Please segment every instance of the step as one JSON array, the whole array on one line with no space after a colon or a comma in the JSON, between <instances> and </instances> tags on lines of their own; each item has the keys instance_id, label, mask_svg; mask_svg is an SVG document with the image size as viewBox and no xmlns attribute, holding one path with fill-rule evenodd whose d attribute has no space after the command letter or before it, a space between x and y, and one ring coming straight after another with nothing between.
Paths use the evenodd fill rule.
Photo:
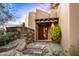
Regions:
<instances>
[{"instance_id":1,"label":"step","mask_svg":"<svg viewBox=\"0 0 79 59\"><path fill-rule=\"evenodd\" d=\"M22 53L26 55L30 54L35 55L43 55L43 51L40 49L27 49L22 52Z\"/></svg>"},{"instance_id":2,"label":"step","mask_svg":"<svg viewBox=\"0 0 79 59\"><path fill-rule=\"evenodd\" d=\"M45 48L47 46L43 45L33 45L31 44L27 46L27 49L41 49L41 50Z\"/></svg>"},{"instance_id":3,"label":"step","mask_svg":"<svg viewBox=\"0 0 79 59\"><path fill-rule=\"evenodd\" d=\"M41 42L48 43L52 43L52 40L37 40L34 42Z\"/></svg>"}]
</instances>

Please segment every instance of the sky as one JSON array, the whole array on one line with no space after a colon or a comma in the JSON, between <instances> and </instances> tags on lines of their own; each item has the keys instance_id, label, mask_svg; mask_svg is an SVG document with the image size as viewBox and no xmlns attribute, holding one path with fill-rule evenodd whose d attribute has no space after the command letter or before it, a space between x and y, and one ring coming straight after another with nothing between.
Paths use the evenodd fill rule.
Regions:
<instances>
[{"instance_id":1,"label":"sky","mask_svg":"<svg viewBox=\"0 0 79 59\"><path fill-rule=\"evenodd\" d=\"M14 19L11 21L10 21L7 23L8 25L13 24L20 24L25 21L26 18L28 21L28 14L29 12L34 10L37 9L44 10L42 11L48 12L50 9L50 4L48 3L13 3L15 4L11 4L13 14L14 13L15 13L16 19Z\"/></svg>"}]
</instances>

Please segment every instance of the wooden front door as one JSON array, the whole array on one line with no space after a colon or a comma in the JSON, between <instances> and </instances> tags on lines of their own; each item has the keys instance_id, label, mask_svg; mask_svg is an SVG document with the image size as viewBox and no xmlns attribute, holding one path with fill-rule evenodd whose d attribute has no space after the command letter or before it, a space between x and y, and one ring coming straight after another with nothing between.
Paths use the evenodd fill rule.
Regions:
<instances>
[{"instance_id":1,"label":"wooden front door","mask_svg":"<svg viewBox=\"0 0 79 59\"><path fill-rule=\"evenodd\" d=\"M48 38L48 33L50 29L50 25L48 24L39 24L38 27L38 40L47 40Z\"/></svg>"}]
</instances>

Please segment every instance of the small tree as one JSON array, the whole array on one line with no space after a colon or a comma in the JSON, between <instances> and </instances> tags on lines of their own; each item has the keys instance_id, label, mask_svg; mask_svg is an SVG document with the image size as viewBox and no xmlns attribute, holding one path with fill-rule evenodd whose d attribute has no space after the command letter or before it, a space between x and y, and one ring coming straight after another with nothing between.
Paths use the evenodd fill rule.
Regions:
<instances>
[{"instance_id":1,"label":"small tree","mask_svg":"<svg viewBox=\"0 0 79 59\"><path fill-rule=\"evenodd\" d=\"M13 12L12 14L10 7L10 4L4 3L0 3L0 27L1 25L4 29L5 28L4 24L9 21L12 20L13 16Z\"/></svg>"}]
</instances>

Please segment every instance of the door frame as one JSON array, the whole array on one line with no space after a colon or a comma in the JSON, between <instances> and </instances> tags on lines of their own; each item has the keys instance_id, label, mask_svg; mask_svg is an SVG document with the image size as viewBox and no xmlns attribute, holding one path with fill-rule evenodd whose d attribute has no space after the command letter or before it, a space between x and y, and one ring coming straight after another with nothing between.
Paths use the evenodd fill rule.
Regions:
<instances>
[{"instance_id":1,"label":"door frame","mask_svg":"<svg viewBox=\"0 0 79 59\"><path fill-rule=\"evenodd\" d=\"M50 28L51 26L51 24L54 23L58 23L59 22L59 18L57 17L55 18L49 18L39 19L35 19L35 34L36 38L35 36L36 41L39 41L38 36L38 23L50 23ZM52 41L51 38L52 37L48 38L47 42L48 41ZM51 36L50 34L49 36ZM42 39L41 41L43 41ZM45 41L46 41L46 40L45 39Z\"/></svg>"},{"instance_id":2,"label":"door frame","mask_svg":"<svg viewBox=\"0 0 79 59\"><path fill-rule=\"evenodd\" d=\"M44 41L41 39L39 39L39 32L38 34L39 30L39 26L40 25L36 24L36 40L40 41L38 40ZM43 39L45 40L49 40L48 32L50 28L48 28L48 27L52 25L50 24L48 24L47 27L48 30L47 31L47 39ZM46 24L46 23L45 22L45 24Z\"/></svg>"}]
</instances>

